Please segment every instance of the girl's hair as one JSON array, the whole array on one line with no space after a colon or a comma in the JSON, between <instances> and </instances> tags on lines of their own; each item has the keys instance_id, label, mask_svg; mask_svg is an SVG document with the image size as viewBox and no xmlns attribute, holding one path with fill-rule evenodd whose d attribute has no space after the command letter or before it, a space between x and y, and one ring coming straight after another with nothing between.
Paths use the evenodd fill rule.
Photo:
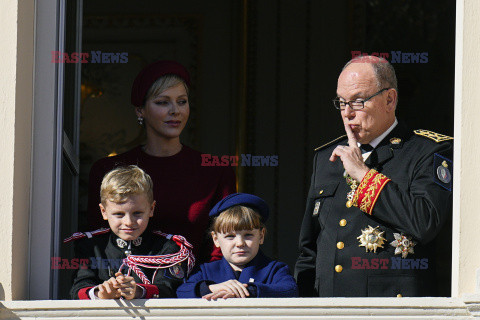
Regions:
<instances>
[{"instance_id":1,"label":"girl's hair","mask_svg":"<svg viewBox=\"0 0 480 320\"><path fill-rule=\"evenodd\" d=\"M169 74L162 76L155 81L150 88L147 93L144 100L144 106L146 101L151 98L160 95L164 91L168 89L176 86L181 83L185 88L188 96L189 89L187 85L184 80L180 76L173 74Z\"/></svg>"},{"instance_id":2,"label":"girl's hair","mask_svg":"<svg viewBox=\"0 0 480 320\"><path fill-rule=\"evenodd\" d=\"M124 167L119 167L112 170L105 175L102 181L100 192L100 196L102 205L105 206L107 200L116 203L124 202L129 196L145 194L149 203L153 203L153 183L149 175L146 173L136 165L132 165Z\"/></svg>"},{"instance_id":3,"label":"girl's hair","mask_svg":"<svg viewBox=\"0 0 480 320\"><path fill-rule=\"evenodd\" d=\"M245 206L238 205L228 209L224 211L214 219L211 230L216 233L226 233L234 231L246 230L261 229L267 229L261 220L261 216L254 210L250 208Z\"/></svg>"}]
</instances>

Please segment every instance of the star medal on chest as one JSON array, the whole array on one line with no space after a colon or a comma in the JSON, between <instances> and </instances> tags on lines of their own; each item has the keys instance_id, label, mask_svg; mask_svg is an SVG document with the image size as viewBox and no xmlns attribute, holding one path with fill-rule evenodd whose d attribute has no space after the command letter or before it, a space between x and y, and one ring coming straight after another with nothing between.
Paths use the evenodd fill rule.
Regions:
<instances>
[{"instance_id":1,"label":"star medal on chest","mask_svg":"<svg viewBox=\"0 0 480 320\"><path fill-rule=\"evenodd\" d=\"M416 244L412 239L412 238L403 234L395 233L394 232L394 236L395 240L390 243L391 247L395 247L395 255L400 254L402 255L402 258L406 258L409 253L414 255L414 247Z\"/></svg>"},{"instance_id":2,"label":"star medal on chest","mask_svg":"<svg viewBox=\"0 0 480 320\"><path fill-rule=\"evenodd\" d=\"M347 197L346 207L348 208L352 207L353 203L353 199L357 188L358 188L358 182L345 172L344 175L344 177L346 180L347 185L351 187L350 188L351 190L347 193Z\"/></svg>"},{"instance_id":3,"label":"star medal on chest","mask_svg":"<svg viewBox=\"0 0 480 320\"><path fill-rule=\"evenodd\" d=\"M359 247L365 247L366 251L367 252L372 251L376 253L377 248L384 248L383 245L386 240L383 236L384 232L379 229L378 230L379 226L372 228L371 226L367 226L369 227L363 230L361 235L357 237L358 238L360 243Z\"/></svg>"}]
</instances>

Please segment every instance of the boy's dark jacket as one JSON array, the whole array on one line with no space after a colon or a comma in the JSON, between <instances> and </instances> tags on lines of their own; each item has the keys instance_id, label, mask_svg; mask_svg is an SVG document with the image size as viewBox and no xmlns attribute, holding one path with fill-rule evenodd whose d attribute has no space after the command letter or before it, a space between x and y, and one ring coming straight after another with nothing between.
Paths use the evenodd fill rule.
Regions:
<instances>
[{"instance_id":1,"label":"boy's dark jacket","mask_svg":"<svg viewBox=\"0 0 480 320\"><path fill-rule=\"evenodd\" d=\"M256 292L255 296L260 297L298 297L297 286L293 277L290 273L288 266L284 263L271 260L259 251L256 257L248 263L237 278L232 268L227 261L223 257L221 260L203 264L199 268L200 270L192 275L188 280L177 289L177 294L179 298L198 298L210 291L204 292L208 285L224 282L228 280L235 279L242 283L249 283L249 293ZM252 286L256 290L250 290Z\"/></svg>"},{"instance_id":2,"label":"boy's dark jacket","mask_svg":"<svg viewBox=\"0 0 480 320\"><path fill-rule=\"evenodd\" d=\"M88 293L89 289L102 283L107 280L117 272L123 260L126 256L125 251L128 247L120 248L117 242L118 237L111 231L106 233L92 236L91 238L84 238L75 241L75 256L80 259L88 259L88 265L81 265L79 269L75 272L71 295L72 299L89 299ZM145 274L152 284L143 284L139 277L132 271L130 274L134 279L136 283L144 288L146 292L145 298L168 298L175 297L176 288L183 282L183 278L187 275L186 261L166 269L158 269L154 279L152 279L155 269L140 268ZM173 241L152 233L148 229L141 236L142 240L140 245L136 246L131 243L131 255L148 255L153 256L177 253L180 249L178 245ZM122 273L126 273L127 268L123 267Z\"/></svg>"}]
</instances>

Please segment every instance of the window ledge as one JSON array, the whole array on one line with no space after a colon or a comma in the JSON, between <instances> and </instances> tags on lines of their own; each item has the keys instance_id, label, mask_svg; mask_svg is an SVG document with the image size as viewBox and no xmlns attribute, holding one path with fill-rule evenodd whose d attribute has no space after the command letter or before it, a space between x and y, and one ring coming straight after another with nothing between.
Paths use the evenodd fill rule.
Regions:
<instances>
[{"instance_id":1,"label":"window ledge","mask_svg":"<svg viewBox=\"0 0 480 320\"><path fill-rule=\"evenodd\" d=\"M397 319L401 318L436 319L471 319L480 318L480 295L467 295L463 298L281 298L233 299L211 302L199 299L155 299L126 301L128 300L107 300L85 301L56 300L18 301L0 301L0 319L24 319L28 318L55 319L65 319L69 318L86 319L111 318L131 319L145 317L157 319L212 319L231 319L235 317L242 319L262 319L271 318L276 320L281 319L366 319Z\"/></svg>"}]
</instances>

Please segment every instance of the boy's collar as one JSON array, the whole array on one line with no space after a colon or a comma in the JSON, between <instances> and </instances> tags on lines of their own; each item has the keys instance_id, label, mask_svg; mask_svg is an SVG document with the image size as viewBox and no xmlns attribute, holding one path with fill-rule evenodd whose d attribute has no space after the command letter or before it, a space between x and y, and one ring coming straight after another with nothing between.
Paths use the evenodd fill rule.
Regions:
<instances>
[{"instance_id":1,"label":"boy's collar","mask_svg":"<svg viewBox=\"0 0 480 320\"><path fill-rule=\"evenodd\" d=\"M127 250L128 250L129 247L132 248L142 247L149 243L149 231L148 233L146 229L145 232L140 235L139 237L134 240L129 241L127 240L122 239L112 231L110 237L110 241L113 246L118 248L122 250L122 251Z\"/></svg>"},{"instance_id":2,"label":"boy's collar","mask_svg":"<svg viewBox=\"0 0 480 320\"><path fill-rule=\"evenodd\" d=\"M135 246L137 247L141 245L143 240L142 236L141 236L136 239L131 241L128 241L124 240L117 236L116 239L116 243L118 247L123 249L129 245L129 242Z\"/></svg>"}]
</instances>

